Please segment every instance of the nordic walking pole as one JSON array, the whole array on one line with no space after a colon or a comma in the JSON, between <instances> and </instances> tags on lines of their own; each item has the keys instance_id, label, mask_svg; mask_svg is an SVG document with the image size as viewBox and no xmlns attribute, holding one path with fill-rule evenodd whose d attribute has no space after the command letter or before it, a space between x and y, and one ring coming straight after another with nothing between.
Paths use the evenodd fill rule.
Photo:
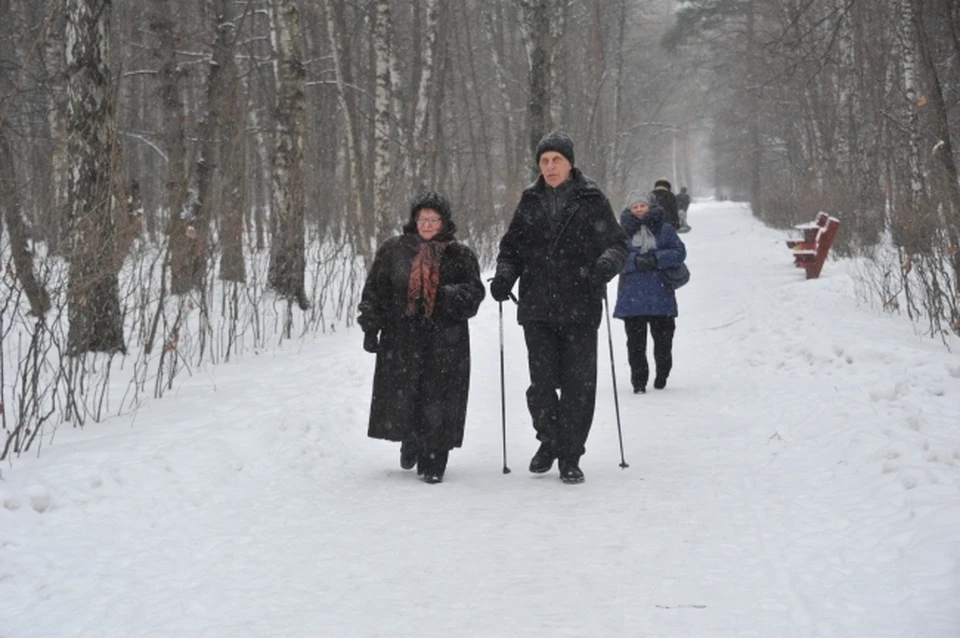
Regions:
<instances>
[{"instance_id":1,"label":"nordic walking pole","mask_svg":"<svg viewBox=\"0 0 960 638\"><path fill-rule=\"evenodd\" d=\"M503 463L502 474L509 474L511 471L507 465L506 446L506 414L505 391L504 343L503 312L503 302L498 302L499 318L499 339L500 373L501 407L502 437L503 445Z\"/></svg>"},{"instance_id":2,"label":"nordic walking pole","mask_svg":"<svg viewBox=\"0 0 960 638\"><path fill-rule=\"evenodd\" d=\"M625 460L624 455L623 441L619 405L614 359L614 353L610 321L609 308L606 287L604 287L604 305L607 325L610 360L614 397L615 410L621 458L620 467L625 468L629 467Z\"/></svg>"}]
</instances>

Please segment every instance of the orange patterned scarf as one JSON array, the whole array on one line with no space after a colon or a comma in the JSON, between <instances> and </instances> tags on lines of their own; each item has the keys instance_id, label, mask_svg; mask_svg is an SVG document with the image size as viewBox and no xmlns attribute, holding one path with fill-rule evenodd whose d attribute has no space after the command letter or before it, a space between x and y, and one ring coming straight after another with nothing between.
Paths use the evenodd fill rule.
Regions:
<instances>
[{"instance_id":1,"label":"orange patterned scarf","mask_svg":"<svg viewBox=\"0 0 960 638\"><path fill-rule=\"evenodd\" d=\"M434 308L439 281L441 255L449 242L421 241L418 253L413 262L410 274L407 298L408 298L407 315L411 316L417 313L417 302L422 300L426 317L432 316Z\"/></svg>"}]
</instances>

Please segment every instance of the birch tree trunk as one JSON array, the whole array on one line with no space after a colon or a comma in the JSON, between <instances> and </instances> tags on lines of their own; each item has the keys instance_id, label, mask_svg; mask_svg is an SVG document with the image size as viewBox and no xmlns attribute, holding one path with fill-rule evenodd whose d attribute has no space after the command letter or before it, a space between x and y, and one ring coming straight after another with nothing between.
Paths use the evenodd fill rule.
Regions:
<instances>
[{"instance_id":1,"label":"birch tree trunk","mask_svg":"<svg viewBox=\"0 0 960 638\"><path fill-rule=\"evenodd\" d=\"M44 39L43 60L50 83L48 102L47 126L50 132L51 150L49 161L51 181L48 200L42 206L51 213L44 230L44 235L50 243L50 249L52 254L62 254L66 220L67 184L68 158L66 152L64 125L66 106L66 98L64 88L66 80L63 71L65 57L64 48L64 18L61 11L54 11L49 17Z\"/></svg>"},{"instance_id":2,"label":"birch tree trunk","mask_svg":"<svg viewBox=\"0 0 960 638\"><path fill-rule=\"evenodd\" d=\"M550 30L550 16L548 4L545 0L515 0L520 16L520 25L527 54L529 77L527 112L528 140L531 158L534 154L540 139L553 128L551 103L552 61ZM530 164L530 177L536 175L537 168Z\"/></svg>"},{"instance_id":3,"label":"birch tree trunk","mask_svg":"<svg viewBox=\"0 0 960 638\"><path fill-rule=\"evenodd\" d=\"M65 0L66 24L67 126L70 167L68 182L70 259L68 293L68 352L74 355L86 352L120 352L125 350L118 286L118 271L123 255L119 254L117 242L121 224L115 217L120 214L111 201L111 181L116 141L113 98L114 93L109 66L110 0Z\"/></svg>"},{"instance_id":4,"label":"birch tree trunk","mask_svg":"<svg viewBox=\"0 0 960 638\"><path fill-rule=\"evenodd\" d=\"M568 15L571 2L562 1L560 2L550 3L550 10L547 17L549 37L548 41L549 73L551 99L550 104L550 128L558 127L566 121L565 114L569 116L569 101L566 94L566 86L561 65L557 62L558 44L565 33Z\"/></svg>"},{"instance_id":5,"label":"birch tree trunk","mask_svg":"<svg viewBox=\"0 0 960 638\"><path fill-rule=\"evenodd\" d=\"M303 187L304 156L303 143L305 123L305 71L303 60L299 15L296 0L276 0L271 6L272 12L274 49L276 53L277 99L275 144L273 156L271 213L274 219L268 278L269 286L291 302L295 301L302 310L309 308L305 287L305 225Z\"/></svg>"},{"instance_id":6,"label":"birch tree trunk","mask_svg":"<svg viewBox=\"0 0 960 638\"><path fill-rule=\"evenodd\" d=\"M837 113L838 121L835 132L835 167L839 177L848 185L854 174L853 157L855 140L852 135L856 115L858 111L855 77L857 66L852 23L848 13L841 13L837 27L838 71L835 78L837 95Z\"/></svg>"},{"instance_id":7,"label":"birch tree trunk","mask_svg":"<svg viewBox=\"0 0 960 638\"><path fill-rule=\"evenodd\" d=\"M376 219L377 236L379 241L387 234L393 211L390 203L392 187L392 174L390 158L391 122L391 106L393 99L392 55L391 51L390 32L392 22L389 0L376 0L374 35L375 69L376 73L375 100L374 143L373 208Z\"/></svg>"},{"instance_id":8,"label":"birch tree trunk","mask_svg":"<svg viewBox=\"0 0 960 638\"><path fill-rule=\"evenodd\" d=\"M915 56L916 36L914 30L912 0L901 0L900 5L901 12L900 21L901 62L903 71L903 87L908 115L908 159L910 182L909 202L914 211L920 206L924 190L924 180L920 153L921 139L919 111L917 105L918 96L916 60Z\"/></svg>"},{"instance_id":9,"label":"birch tree trunk","mask_svg":"<svg viewBox=\"0 0 960 638\"><path fill-rule=\"evenodd\" d=\"M416 99L413 109L413 115L408 144L407 158L409 163L406 177L416 192L425 188L425 170L427 157L432 151L434 142L427 133L428 116L431 111L431 98L433 90L438 48L438 30L440 6L439 0L425 0L426 25L423 37L424 45L421 50L420 73L416 89Z\"/></svg>"}]
</instances>

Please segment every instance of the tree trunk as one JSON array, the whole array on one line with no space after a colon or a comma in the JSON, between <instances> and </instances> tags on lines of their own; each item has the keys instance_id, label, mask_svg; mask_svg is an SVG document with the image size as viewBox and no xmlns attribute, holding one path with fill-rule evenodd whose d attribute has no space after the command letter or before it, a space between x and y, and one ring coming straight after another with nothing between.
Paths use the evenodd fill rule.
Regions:
<instances>
[{"instance_id":1,"label":"tree trunk","mask_svg":"<svg viewBox=\"0 0 960 638\"><path fill-rule=\"evenodd\" d=\"M757 72L756 13L755 0L747 2L747 43L746 60L747 68L746 87L748 103L748 119L750 195L752 211L758 218L763 216L762 167L762 154L759 121L759 92Z\"/></svg>"},{"instance_id":2,"label":"tree trunk","mask_svg":"<svg viewBox=\"0 0 960 638\"><path fill-rule=\"evenodd\" d=\"M391 107L393 99L393 87L390 33L392 23L389 0L376 0L376 6L374 32L374 43L376 82L375 88L374 139L373 210L375 215L378 240L385 237L393 221L393 209L391 205L392 177L390 157L391 121Z\"/></svg>"},{"instance_id":3,"label":"tree trunk","mask_svg":"<svg viewBox=\"0 0 960 638\"><path fill-rule=\"evenodd\" d=\"M213 46L214 67L219 67L223 115L219 124L219 164L221 177L221 203L219 219L219 233L221 252L220 271L219 275L222 280L240 283L246 283L246 273L243 247L244 215L246 204L244 149L242 138L244 128L245 114L241 107L240 84L237 67L234 57L238 27L232 0L218 0L217 36Z\"/></svg>"},{"instance_id":4,"label":"tree trunk","mask_svg":"<svg viewBox=\"0 0 960 638\"><path fill-rule=\"evenodd\" d=\"M543 0L517 0L521 18L520 24L527 52L529 79L529 88L527 108L529 155L534 158L536 148L541 138L552 129L551 108L552 58L550 36L550 15L548 4ZM531 164L530 177L537 175L537 167Z\"/></svg>"},{"instance_id":5,"label":"tree trunk","mask_svg":"<svg viewBox=\"0 0 960 638\"><path fill-rule=\"evenodd\" d=\"M431 99L433 92L438 55L439 0L426 0L425 10L426 16L425 34L423 36L424 45L421 50L419 78L416 87L416 99L413 109L413 116L408 143L407 157L410 164L407 171L407 183L411 185L415 192L427 187L425 170L427 157L435 151L435 142L427 132L428 116L431 110Z\"/></svg>"},{"instance_id":6,"label":"tree trunk","mask_svg":"<svg viewBox=\"0 0 960 638\"><path fill-rule=\"evenodd\" d=\"M958 170L954 160L948 109L933 53L933 44L928 35L924 0L913 0L913 18L922 61L930 87L931 116L935 141L932 156L931 185L936 189L934 200L940 203L942 213L934 223L941 226L945 232L948 246L946 257L952 271L953 290L948 293L947 306L953 308L950 323L954 332L960 333L960 313L957 309L957 302L960 298L960 219L960 184L958 180Z\"/></svg>"},{"instance_id":7,"label":"tree trunk","mask_svg":"<svg viewBox=\"0 0 960 638\"><path fill-rule=\"evenodd\" d=\"M62 12L56 10L49 18L49 24L46 29L43 52L43 62L50 81L47 122L51 143L49 162L50 185L48 199L40 206L51 214L44 221L41 233L48 240L51 254L63 254L63 243L66 226L67 180L66 180L68 161L66 150L64 127L66 104L64 87L66 80L63 71L65 57L64 50L65 44L62 37L64 26L64 18Z\"/></svg>"},{"instance_id":8,"label":"tree trunk","mask_svg":"<svg viewBox=\"0 0 960 638\"><path fill-rule=\"evenodd\" d=\"M517 162L516 141L517 128L513 114L513 106L508 86L508 74L506 68L506 57L503 32L502 9L495 11L483 11L485 33L492 52L495 77L500 101L502 105L502 142L507 184L505 201L511 202L517 200L524 184L524 173ZM495 21L496 16L500 16L500 21Z\"/></svg>"},{"instance_id":9,"label":"tree trunk","mask_svg":"<svg viewBox=\"0 0 960 638\"><path fill-rule=\"evenodd\" d=\"M372 239L375 233L374 218L366 209L364 202L365 181L363 168L360 129L355 112L354 101L348 98L352 77L349 71L348 61L345 57L346 48L343 41L343 35L346 29L343 18L339 12L343 10L336 1L327 0L326 5L327 27L333 59L333 64L338 97L346 126L346 140L350 180L348 190L351 201L347 209L352 211L352 220L346 224L367 266L373 261Z\"/></svg>"},{"instance_id":10,"label":"tree trunk","mask_svg":"<svg viewBox=\"0 0 960 638\"><path fill-rule=\"evenodd\" d=\"M39 318L43 317L50 308L49 294L34 274L33 256L28 246L27 233L22 216L22 208L12 154L3 125L0 122L0 208L4 210L3 220L6 224L10 239L13 269L29 301L31 314Z\"/></svg>"},{"instance_id":11,"label":"tree trunk","mask_svg":"<svg viewBox=\"0 0 960 638\"><path fill-rule=\"evenodd\" d=\"M195 210L188 204L188 171L187 167L184 122L186 116L180 94L180 71L177 63L176 40L171 3L167 0L152 0L153 11L149 18L149 26L157 41L155 55L159 61L159 104L161 109L163 146L167 156L167 167L165 187L167 211L169 216L167 228L170 254L170 292L176 295L185 294L194 288L192 253L197 234L194 225Z\"/></svg>"},{"instance_id":12,"label":"tree trunk","mask_svg":"<svg viewBox=\"0 0 960 638\"><path fill-rule=\"evenodd\" d=\"M67 113L68 151L71 163L69 174L69 227L70 259L68 293L68 352L75 355L87 352L125 352L121 307L119 299L118 270L123 257L118 241L122 223L114 218L119 214L111 200L111 180L116 147L113 97L114 93L109 66L110 0L65 0L66 24L66 62L68 97Z\"/></svg>"},{"instance_id":13,"label":"tree trunk","mask_svg":"<svg viewBox=\"0 0 960 638\"><path fill-rule=\"evenodd\" d=\"M309 308L305 287L305 225L303 187L304 156L303 143L305 123L305 68L303 62L299 14L295 0L275 0L272 10L274 46L277 58L277 116L272 177L272 213L274 221L268 278L269 285L280 295L291 301L295 301L302 310Z\"/></svg>"}]
</instances>

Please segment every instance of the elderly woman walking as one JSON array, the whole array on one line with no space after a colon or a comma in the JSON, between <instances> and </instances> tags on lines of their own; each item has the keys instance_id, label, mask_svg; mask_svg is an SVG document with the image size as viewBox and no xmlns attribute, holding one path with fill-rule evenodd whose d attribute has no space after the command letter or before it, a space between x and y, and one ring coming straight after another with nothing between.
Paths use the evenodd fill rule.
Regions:
<instances>
[{"instance_id":1,"label":"elderly woman walking","mask_svg":"<svg viewBox=\"0 0 960 638\"><path fill-rule=\"evenodd\" d=\"M649 367L646 355L647 333L648 326L652 337L655 372L654 389L664 389L673 365L672 349L678 311L675 291L661 276L661 270L678 266L686 259L686 248L673 227L664 220L664 210L658 206L654 195L639 191L628 196L627 208L621 214L620 221L629 238L629 256L619 279L617 301L613 316L624 320L633 393L644 393L649 379Z\"/></svg>"},{"instance_id":2,"label":"elderly woman walking","mask_svg":"<svg viewBox=\"0 0 960 638\"><path fill-rule=\"evenodd\" d=\"M441 193L430 191L419 196L412 204L409 218L400 235L386 240L378 249L361 294L358 323L364 332L364 349L377 355L368 428L369 437L401 442L400 461L402 469L416 469L426 483L442 482L450 449L462 446L470 378L470 343L468 320L476 314L485 293L475 252L455 238L456 229L447 200Z\"/></svg>"}]
</instances>

